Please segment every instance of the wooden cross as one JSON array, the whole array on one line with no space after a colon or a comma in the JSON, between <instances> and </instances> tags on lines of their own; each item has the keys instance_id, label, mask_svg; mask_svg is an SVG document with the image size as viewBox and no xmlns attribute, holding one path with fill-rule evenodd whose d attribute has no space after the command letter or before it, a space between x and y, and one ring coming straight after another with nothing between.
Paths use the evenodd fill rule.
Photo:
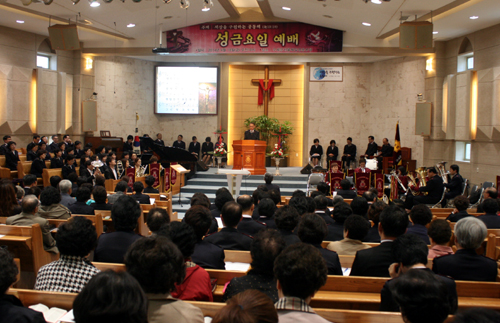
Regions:
<instances>
[{"instance_id":1,"label":"wooden cross","mask_svg":"<svg viewBox=\"0 0 500 323\"><path fill-rule=\"evenodd\" d=\"M265 65L265 76L264 80L260 79L252 79L252 83L255 83L260 87L260 82L262 80L263 81L264 85L264 88L267 89L269 84L270 79L269 78L269 66ZM269 104L269 90L264 91L264 102L263 100L264 108L264 113L267 117L269 112L269 110L268 112ZM272 82L274 84L281 84L281 80L279 79L273 79ZM260 88L259 89L260 92Z\"/></svg>"}]
</instances>

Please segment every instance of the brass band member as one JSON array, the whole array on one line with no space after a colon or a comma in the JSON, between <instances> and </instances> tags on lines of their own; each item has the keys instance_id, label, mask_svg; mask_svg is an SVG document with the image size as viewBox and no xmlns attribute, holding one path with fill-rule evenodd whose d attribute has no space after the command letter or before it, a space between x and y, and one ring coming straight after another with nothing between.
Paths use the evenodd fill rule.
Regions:
<instances>
[{"instance_id":1,"label":"brass band member","mask_svg":"<svg viewBox=\"0 0 500 323\"><path fill-rule=\"evenodd\" d=\"M405 209L409 212L414 205L421 204L434 204L439 202L442 196L444 187L443 183L443 179L439 176L437 176L437 172L435 168L431 166L427 171L429 179L426 184L426 186L422 186L417 189L421 192L426 192L428 195L420 196L414 196L410 193L407 193L406 200L404 205ZM421 179L419 173L418 177Z\"/></svg>"},{"instance_id":2,"label":"brass band member","mask_svg":"<svg viewBox=\"0 0 500 323\"><path fill-rule=\"evenodd\" d=\"M446 206L447 200L452 199L453 199L457 196L462 194L462 189L463 179L461 175L459 173L459 166L454 164L450 166L449 174L451 178L449 182L444 184L444 185L448 190L441 204L443 208Z\"/></svg>"}]
</instances>

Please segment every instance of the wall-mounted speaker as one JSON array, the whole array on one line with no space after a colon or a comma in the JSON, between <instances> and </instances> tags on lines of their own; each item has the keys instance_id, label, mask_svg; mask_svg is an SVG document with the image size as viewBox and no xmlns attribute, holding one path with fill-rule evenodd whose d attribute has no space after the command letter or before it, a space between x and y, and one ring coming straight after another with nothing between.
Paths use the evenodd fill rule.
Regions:
<instances>
[{"instance_id":1,"label":"wall-mounted speaker","mask_svg":"<svg viewBox=\"0 0 500 323\"><path fill-rule=\"evenodd\" d=\"M53 50L80 50L80 44L78 35L77 26L73 24L74 25L63 25L58 24L48 27L48 28L51 45Z\"/></svg>"},{"instance_id":2,"label":"wall-mounted speaker","mask_svg":"<svg viewBox=\"0 0 500 323\"><path fill-rule=\"evenodd\" d=\"M422 102L420 103L416 103L415 124L415 135L427 136L431 136L432 116L432 102Z\"/></svg>"},{"instance_id":3,"label":"wall-mounted speaker","mask_svg":"<svg viewBox=\"0 0 500 323\"><path fill-rule=\"evenodd\" d=\"M426 21L420 22L405 22L400 25L400 49L424 49L433 47L433 24Z\"/></svg>"}]
</instances>

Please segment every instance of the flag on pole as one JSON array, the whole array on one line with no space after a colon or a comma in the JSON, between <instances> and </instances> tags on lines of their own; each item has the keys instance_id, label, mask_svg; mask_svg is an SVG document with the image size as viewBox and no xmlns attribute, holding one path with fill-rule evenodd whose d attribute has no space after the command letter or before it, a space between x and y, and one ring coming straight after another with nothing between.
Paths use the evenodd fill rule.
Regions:
<instances>
[{"instance_id":1,"label":"flag on pole","mask_svg":"<svg viewBox=\"0 0 500 323\"><path fill-rule=\"evenodd\" d=\"M399 120L396 127L395 141L393 153L394 163L393 163L395 167L400 165L402 164L401 147L400 139L399 124Z\"/></svg>"}]
</instances>

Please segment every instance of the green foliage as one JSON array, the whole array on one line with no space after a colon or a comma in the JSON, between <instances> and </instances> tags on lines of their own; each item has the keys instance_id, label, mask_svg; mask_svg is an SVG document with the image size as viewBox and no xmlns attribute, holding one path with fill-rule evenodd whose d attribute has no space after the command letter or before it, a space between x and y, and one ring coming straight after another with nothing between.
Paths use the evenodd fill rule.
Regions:
<instances>
[{"instance_id":1,"label":"green foliage","mask_svg":"<svg viewBox=\"0 0 500 323\"><path fill-rule=\"evenodd\" d=\"M281 133L284 134L291 135L294 129L290 121L285 121L282 123L276 118L271 118L265 115L264 115L247 118L244 122L246 127L248 127L250 123L254 123L257 131L259 131L261 140L265 140L267 143L267 147L266 152L270 153L273 149L275 143L278 143L278 135L273 135L279 133L281 128ZM281 145L285 153L288 147L286 144L287 137L282 136L282 141Z\"/></svg>"}]
</instances>

